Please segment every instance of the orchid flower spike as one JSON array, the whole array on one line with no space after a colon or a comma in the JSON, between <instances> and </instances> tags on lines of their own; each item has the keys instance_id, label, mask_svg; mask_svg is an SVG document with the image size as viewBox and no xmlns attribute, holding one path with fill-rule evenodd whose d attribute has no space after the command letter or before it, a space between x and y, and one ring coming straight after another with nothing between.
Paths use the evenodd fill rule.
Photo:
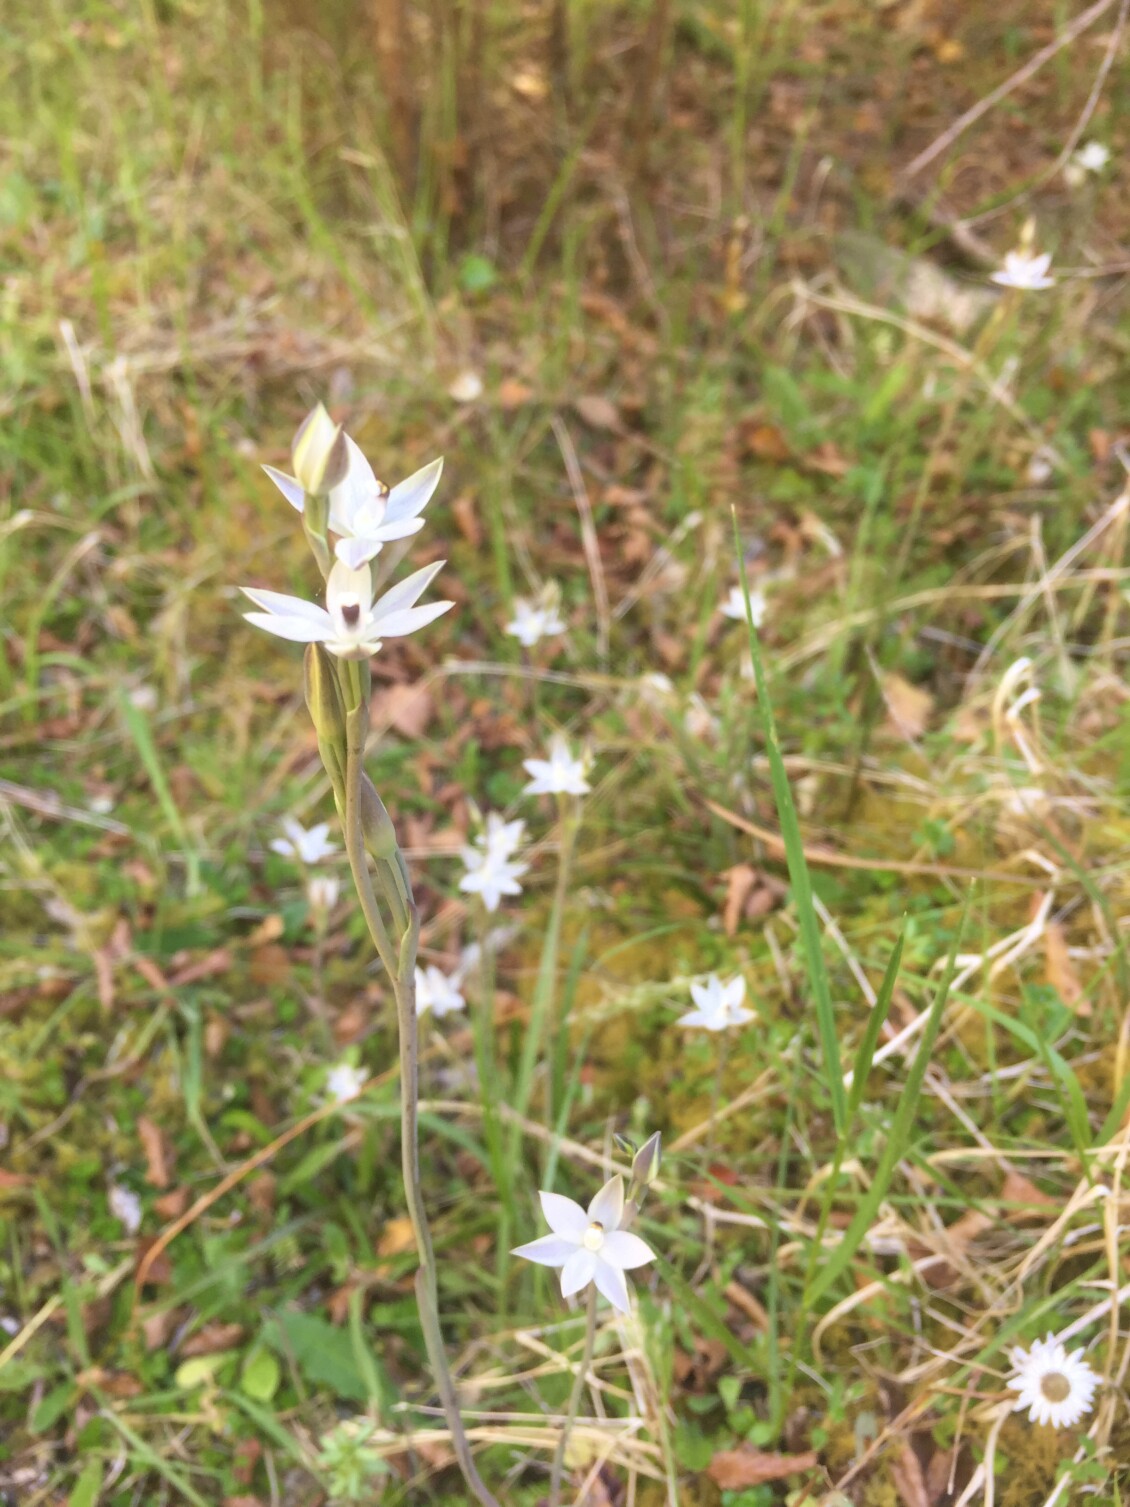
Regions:
<instances>
[{"instance_id":1,"label":"orchid flower spike","mask_svg":"<svg viewBox=\"0 0 1130 1507\"><path fill-rule=\"evenodd\" d=\"M355 570L340 560L334 564L327 582L325 608L302 599L258 588L241 588L246 596L264 611L243 614L249 622L281 638L302 643L319 642L341 659L362 660L378 652L384 639L409 635L437 618L455 604L447 600L418 607L414 604L442 567L442 560L418 570L374 601L371 568L367 562Z\"/></svg>"},{"instance_id":2,"label":"orchid flower spike","mask_svg":"<svg viewBox=\"0 0 1130 1507\"><path fill-rule=\"evenodd\" d=\"M552 1233L513 1250L513 1254L544 1266L561 1269L561 1291L566 1298L593 1284L620 1312L630 1312L629 1289L624 1273L655 1260L655 1254L639 1236L619 1228L624 1212L625 1198L623 1178L618 1174L608 1181L590 1202L587 1212L571 1199L545 1190L539 1193L542 1210Z\"/></svg>"},{"instance_id":3,"label":"orchid flower spike","mask_svg":"<svg viewBox=\"0 0 1130 1507\"><path fill-rule=\"evenodd\" d=\"M723 984L717 974L710 974L704 984L691 983L691 994L697 1008L679 1019L678 1025L701 1028L716 1032L744 1023L755 1018L754 1013L741 1005L745 994L745 979L739 974Z\"/></svg>"},{"instance_id":4,"label":"orchid flower spike","mask_svg":"<svg viewBox=\"0 0 1130 1507\"><path fill-rule=\"evenodd\" d=\"M336 558L354 569L377 556L385 543L408 537L423 528L424 520L420 516L438 486L443 467L442 458L433 461L390 489L378 481L369 462L354 441L346 435L349 466L345 479L330 492L329 527L339 538L335 546Z\"/></svg>"}]
</instances>

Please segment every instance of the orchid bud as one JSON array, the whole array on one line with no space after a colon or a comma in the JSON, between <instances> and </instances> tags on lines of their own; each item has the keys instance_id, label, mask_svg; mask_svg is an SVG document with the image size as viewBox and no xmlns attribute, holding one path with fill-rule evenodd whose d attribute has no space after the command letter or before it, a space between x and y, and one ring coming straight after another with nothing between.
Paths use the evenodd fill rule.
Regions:
<instances>
[{"instance_id":1,"label":"orchid bud","mask_svg":"<svg viewBox=\"0 0 1130 1507\"><path fill-rule=\"evenodd\" d=\"M661 1156L661 1133L656 1131L644 1144L635 1155L632 1165L632 1187L646 1188L654 1182L658 1175Z\"/></svg>"},{"instance_id":2,"label":"orchid bud","mask_svg":"<svg viewBox=\"0 0 1130 1507\"><path fill-rule=\"evenodd\" d=\"M291 449L292 462L295 478L308 496L325 496L345 479L348 468L348 453L341 425L335 425L323 404L319 403L307 416L294 436Z\"/></svg>"},{"instance_id":3,"label":"orchid bud","mask_svg":"<svg viewBox=\"0 0 1130 1507\"><path fill-rule=\"evenodd\" d=\"M392 859L398 846L394 827L386 808L370 778L362 771L358 791L359 813L365 844L375 859Z\"/></svg>"},{"instance_id":4,"label":"orchid bud","mask_svg":"<svg viewBox=\"0 0 1130 1507\"><path fill-rule=\"evenodd\" d=\"M304 658L304 689L307 706L319 740L334 743L346 737L346 716L344 703L331 657L320 643L312 643L307 646Z\"/></svg>"}]
</instances>

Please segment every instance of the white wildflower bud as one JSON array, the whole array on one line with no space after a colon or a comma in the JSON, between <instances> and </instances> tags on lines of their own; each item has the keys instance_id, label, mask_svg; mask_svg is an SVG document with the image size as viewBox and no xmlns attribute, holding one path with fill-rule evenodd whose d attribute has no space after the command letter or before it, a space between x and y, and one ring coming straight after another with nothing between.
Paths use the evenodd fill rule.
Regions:
<instances>
[{"instance_id":1,"label":"white wildflower bud","mask_svg":"<svg viewBox=\"0 0 1130 1507\"><path fill-rule=\"evenodd\" d=\"M295 479L308 496L325 496L346 478L349 458L344 435L341 425L335 425L323 404L319 403L307 416L296 433L292 442L291 453Z\"/></svg>"}]
</instances>

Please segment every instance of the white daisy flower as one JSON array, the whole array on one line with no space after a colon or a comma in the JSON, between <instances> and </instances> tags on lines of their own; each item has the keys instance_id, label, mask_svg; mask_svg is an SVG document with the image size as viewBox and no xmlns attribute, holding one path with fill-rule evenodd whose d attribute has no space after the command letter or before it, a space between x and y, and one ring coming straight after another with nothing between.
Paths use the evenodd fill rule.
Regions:
<instances>
[{"instance_id":1,"label":"white daisy flower","mask_svg":"<svg viewBox=\"0 0 1130 1507\"><path fill-rule=\"evenodd\" d=\"M618 1227L623 1216L625 1197L623 1179L619 1174L606 1183L590 1202L587 1212L573 1200L558 1194L542 1191L539 1195L543 1213L553 1233L515 1249L511 1253L545 1266L561 1269L561 1293L566 1298L593 1284L620 1312L630 1312L629 1288L624 1273L654 1260L655 1254L640 1237Z\"/></svg>"},{"instance_id":2,"label":"white daisy flower","mask_svg":"<svg viewBox=\"0 0 1130 1507\"><path fill-rule=\"evenodd\" d=\"M438 966L429 965L423 968L417 967L415 973L416 1007L418 1015L430 1009L437 1019L448 1014L465 1008L466 1001L459 989L457 977L446 975Z\"/></svg>"},{"instance_id":3,"label":"white daisy flower","mask_svg":"<svg viewBox=\"0 0 1130 1507\"><path fill-rule=\"evenodd\" d=\"M1055 279L1048 275L1051 262L1051 253L1034 254L1027 250L1014 250L1006 254L1003 268L991 274L991 280L999 285L1027 291L1045 289L1054 285Z\"/></svg>"},{"instance_id":4,"label":"white daisy flower","mask_svg":"<svg viewBox=\"0 0 1130 1507\"><path fill-rule=\"evenodd\" d=\"M328 1071L326 1082L326 1090L330 1099L339 1104L352 1100L361 1092L367 1077L366 1071L346 1062L340 1062Z\"/></svg>"},{"instance_id":5,"label":"white daisy flower","mask_svg":"<svg viewBox=\"0 0 1130 1507\"><path fill-rule=\"evenodd\" d=\"M723 984L717 974L710 974L704 984L691 983L691 994L697 1008L679 1019L676 1024L719 1032L733 1026L743 1024L755 1018L754 1013L741 1005L745 994L745 979L739 974Z\"/></svg>"},{"instance_id":6,"label":"white daisy flower","mask_svg":"<svg viewBox=\"0 0 1130 1507\"><path fill-rule=\"evenodd\" d=\"M291 858L304 864L316 864L337 852L337 848L328 841L329 822L318 823L307 831L295 818L286 817L282 824L286 837L274 839L270 844L271 850L284 857Z\"/></svg>"},{"instance_id":7,"label":"white daisy flower","mask_svg":"<svg viewBox=\"0 0 1130 1507\"><path fill-rule=\"evenodd\" d=\"M736 585L731 588L729 595L720 607L722 615L733 620L746 622L745 599L740 585ZM767 607L767 601L764 593L754 587L749 593L751 614L754 627L760 629L764 621Z\"/></svg>"},{"instance_id":8,"label":"white daisy flower","mask_svg":"<svg viewBox=\"0 0 1130 1507\"><path fill-rule=\"evenodd\" d=\"M354 569L339 559L331 569L326 588L326 608L299 598L256 588L241 588L246 596L265 611L243 614L250 623L282 638L301 643L322 642L328 651L343 659L359 660L368 658L380 649L383 639L409 635L431 622L455 604L445 601L418 607L414 604L442 567L443 561L421 568L374 601L371 568L367 562Z\"/></svg>"},{"instance_id":9,"label":"white daisy flower","mask_svg":"<svg viewBox=\"0 0 1130 1507\"><path fill-rule=\"evenodd\" d=\"M1044 1340L1036 1340L1029 1349L1014 1347L1009 1355L1017 1375L1007 1384L1019 1392L1013 1410L1028 1409L1029 1420L1056 1428L1073 1426L1092 1409L1094 1394L1101 1380L1083 1358L1084 1351L1079 1349L1069 1353L1064 1344L1049 1333Z\"/></svg>"},{"instance_id":10,"label":"white daisy flower","mask_svg":"<svg viewBox=\"0 0 1130 1507\"><path fill-rule=\"evenodd\" d=\"M523 766L532 777L522 792L526 794L559 794L582 795L590 791L591 787L585 777L586 761L584 757L574 757L564 737L558 733L551 739L548 759L528 759L523 761Z\"/></svg>"}]
</instances>

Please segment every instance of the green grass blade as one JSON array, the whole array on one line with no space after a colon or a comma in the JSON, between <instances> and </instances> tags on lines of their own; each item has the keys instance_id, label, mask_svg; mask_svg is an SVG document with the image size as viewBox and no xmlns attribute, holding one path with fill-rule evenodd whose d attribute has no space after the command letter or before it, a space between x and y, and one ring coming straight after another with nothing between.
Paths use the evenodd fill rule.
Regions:
<instances>
[{"instance_id":1,"label":"green grass blade","mask_svg":"<svg viewBox=\"0 0 1130 1507\"><path fill-rule=\"evenodd\" d=\"M846 1125L846 1101L834 1013L822 949L820 928L797 815L781 751L756 630L753 624L748 585L735 512L733 516L734 536L742 591L746 606L747 626L757 694L757 708L766 744L772 788L779 819L808 976L815 1002L818 1030L824 1055L828 1089L837 1132L842 1135Z\"/></svg>"},{"instance_id":2,"label":"green grass blade","mask_svg":"<svg viewBox=\"0 0 1130 1507\"><path fill-rule=\"evenodd\" d=\"M857 1050L847 1108L847 1126L849 1130L861 1103L877 1046L879 1035L888 1016L901 961L905 937L905 924L899 935L889 961L874 1005L871 1010L863 1037Z\"/></svg>"},{"instance_id":3,"label":"green grass blade","mask_svg":"<svg viewBox=\"0 0 1130 1507\"><path fill-rule=\"evenodd\" d=\"M968 908L967 903L948 959L944 976L930 1008L923 1034L895 1114L887 1133L883 1151L872 1181L840 1243L809 1285L804 1296L805 1307L811 1305L823 1294L847 1267L871 1225L890 1184L895 1168L906 1147L925 1075L940 1028L944 1009L954 974L960 941Z\"/></svg>"}]
</instances>

